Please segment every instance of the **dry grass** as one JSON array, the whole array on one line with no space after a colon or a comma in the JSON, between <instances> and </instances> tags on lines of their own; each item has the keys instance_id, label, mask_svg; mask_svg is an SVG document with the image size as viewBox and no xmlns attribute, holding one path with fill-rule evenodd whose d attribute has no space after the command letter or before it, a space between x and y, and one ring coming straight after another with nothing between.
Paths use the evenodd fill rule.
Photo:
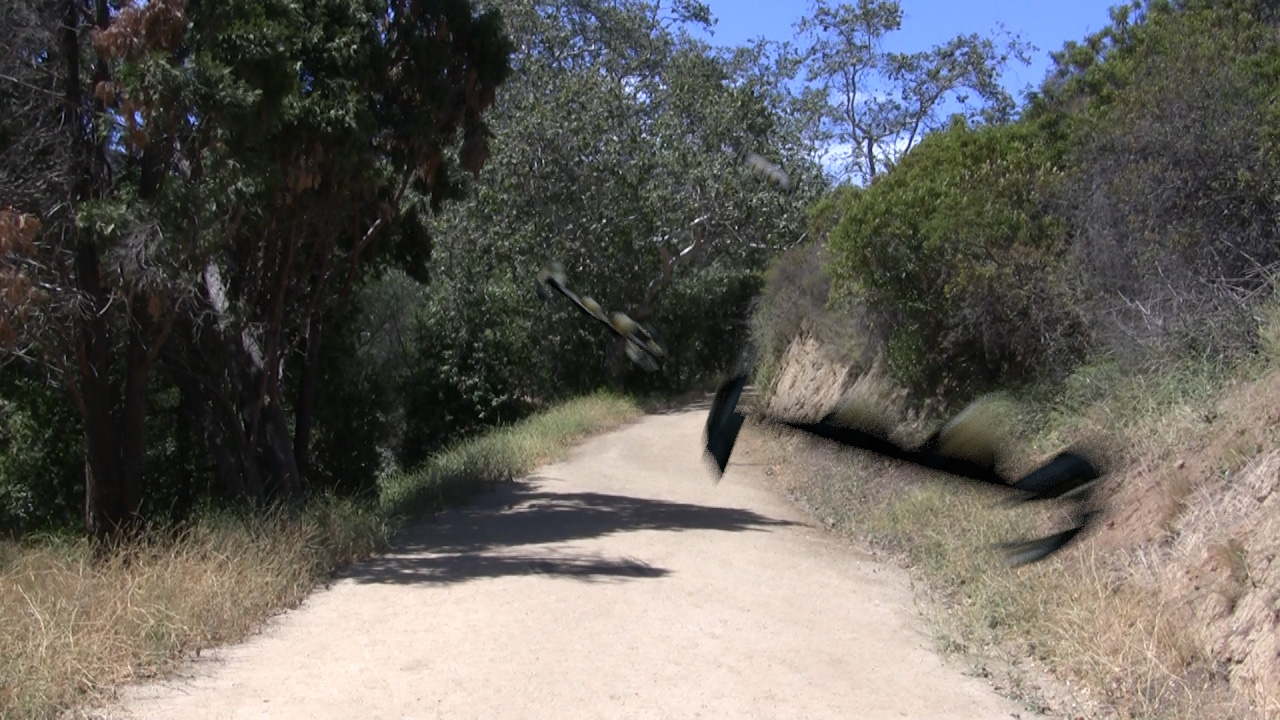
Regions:
<instances>
[{"instance_id":1,"label":"dry grass","mask_svg":"<svg viewBox=\"0 0 1280 720\"><path fill-rule=\"evenodd\" d=\"M42 538L0 545L0 681L0 719L23 720L79 714L111 698L119 684L162 674L189 653L247 637L269 616L295 606L336 568L383 548L396 525L474 492L488 483L518 477L564 452L571 444L591 433L614 428L640 414L632 400L604 393L569 402L514 425L471 440L434 457L419 470L394 477L384 487L380 505L329 498L316 499L301 518L278 514L251 520L226 513L206 513L183 529L152 532L148 539L98 553L87 540L75 538Z\"/></svg>"},{"instance_id":2,"label":"dry grass","mask_svg":"<svg viewBox=\"0 0 1280 720\"><path fill-rule=\"evenodd\" d=\"M1280 363L1280 291L1274 298L1260 306L1257 319L1259 327L1259 349L1263 357L1269 362Z\"/></svg>"},{"instance_id":3,"label":"dry grass","mask_svg":"<svg viewBox=\"0 0 1280 720\"><path fill-rule=\"evenodd\" d=\"M569 447L589 434L613 429L639 416L642 412L632 399L601 391L586 397L575 399L516 423L463 442L432 457L420 468L410 472L396 473L383 480L380 489L381 508L391 517L401 517L436 510L493 483L509 481L527 474L540 465L559 458Z\"/></svg>"},{"instance_id":4,"label":"dry grass","mask_svg":"<svg viewBox=\"0 0 1280 720\"><path fill-rule=\"evenodd\" d=\"M317 582L339 565L374 551L386 538L386 526L372 510L344 500L318 500L300 519L278 514L252 521L224 514L209 514L173 534L137 541L104 554L96 552L87 540L48 538L4 546L0 569L0 622L6 629L0 637L0 716L17 720L49 717L57 712L90 706L107 699L119 683L156 675L189 652L246 637L267 616L297 604Z\"/></svg>"},{"instance_id":5,"label":"dry grass","mask_svg":"<svg viewBox=\"0 0 1280 720\"><path fill-rule=\"evenodd\" d=\"M1257 412L1244 408L1238 421L1213 420L1229 379L1249 376L1255 368L1225 369L1188 363L1158 374L1126 374L1104 365L1083 368L1060 392L1024 399L1018 445L1027 449L1013 464L1027 466L1067 444L1111 437L1113 472L1127 478L1145 474L1160 482L1143 491L1167 501L1166 539L1120 550L1094 536L1046 562L1013 571L1000 565L993 543L1034 535L1062 522L1050 508L1033 517L1000 508L991 492L821 444L775 438L768 441L795 499L831 528L859 539L912 569L925 593L928 619L941 650L964 657L981 671L1002 661L1012 675L1003 681L1006 689L1033 688L1022 699L1090 717L1218 719L1280 717L1267 703L1274 700L1231 683L1205 636L1187 588L1168 580L1191 550L1179 552L1180 545L1206 547L1226 577L1212 587L1228 606L1239 600L1248 571L1243 547L1228 540L1209 541L1208 534L1245 521L1247 512L1231 512L1232 497L1261 498L1261 490L1239 481L1228 494L1163 471L1191 453L1227 463L1228 474L1256 465L1260 435L1236 432L1236 425L1258 424ZM1207 421L1227 440L1205 450ZM1174 528L1182 534L1171 547ZM1256 396L1246 386L1238 394Z\"/></svg>"}]
</instances>

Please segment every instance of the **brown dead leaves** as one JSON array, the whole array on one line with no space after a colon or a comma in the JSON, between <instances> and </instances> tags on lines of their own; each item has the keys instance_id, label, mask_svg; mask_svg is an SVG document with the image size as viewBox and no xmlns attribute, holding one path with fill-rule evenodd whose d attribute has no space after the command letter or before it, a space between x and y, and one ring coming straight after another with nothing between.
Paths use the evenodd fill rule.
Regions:
<instances>
[{"instance_id":1,"label":"brown dead leaves","mask_svg":"<svg viewBox=\"0 0 1280 720\"><path fill-rule=\"evenodd\" d=\"M35 294L31 282L18 264L19 260L33 256L36 248L34 240L41 227L40 222L34 217L7 208L0 210L0 349L10 348L17 339L17 331L26 317L28 308Z\"/></svg>"},{"instance_id":2,"label":"brown dead leaves","mask_svg":"<svg viewBox=\"0 0 1280 720\"><path fill-rule=\"evenodd\" d=\"M133 60L147 53L158 50L172 52L180 45L186 31L187 21L183 8L183 0L153 0L143 7L139 7L130 0L106 29L95 28L92 32L93 45L100 57L109 60Z\"/></svg>"},{"instance_id":3,"label":"brown dead leaves","mask_svg":"<svg viewBox=\"0 0 1280 720\"><path fill-rule=\"evenodd\" d=\"M183 0L153 0L141 8L129 0L107 28L94 28L91 32L93 47L100 57L108 61L125 62L135 60L153 52L173 53L181 44L187 28L187 20L183 8ZM132 151L139 151L147 145L149 138L146 128L154 112L154 100L147 98L135 98L108 79L97 83L93 90L94 97L104 106L117 108L125 122L124 135L126 143Z\"/></svg>"}]
</instances>

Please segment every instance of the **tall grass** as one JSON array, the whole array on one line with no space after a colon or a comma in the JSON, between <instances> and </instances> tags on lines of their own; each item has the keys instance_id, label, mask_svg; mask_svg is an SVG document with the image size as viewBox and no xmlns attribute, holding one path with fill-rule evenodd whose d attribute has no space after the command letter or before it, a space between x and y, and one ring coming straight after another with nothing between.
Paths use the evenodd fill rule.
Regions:
<instances>
[{"instance_id":1,"label":"tall grass","mask_svg":"<svg viewBox=\"0 0 1280 720\"><path fill-rule=\"evenodd\" d=\"M256 519L211 511L182 527L152 532L145 538L105 552L79 537L44 537L4 545L0 563L0 665L0 716L16 720L41 717L105 699L117 684L161 672L170 662L200 648L241 639L272 613L297 604L315 584L339 565L366 555L383 545L388 527L372 508L350 500L325 497L314 501L300 518L277 512Z\"/></svg>"},{"instance_id":2,"label":"tall grass","mask_svg":"<svg viewBox=\"0 0 1280 720\"><path fill-rule=\"evenodd\" d=\"M1025 568L1005 569L992 546L998 542L1039 535L1066 520L1051 508L1032 516L1025 507L1002 509L992 492L859 454L791 440L769 439L779 466L789 469L793 497L833 529L859 539L903 562L917 575L929 601L927 617L940 649L981 665L994 660L1039 664L1079 688L1087 688L1093 701L1124 718L1268 718L1258 700L1233 692L1207 652L1185 599L1169 589L1158 561L1133 552L1103 553L1088 539L1061 555ZM1082 367L1062 386L1024 393L1017 422L1021 466L1073 442L1110 439L1111 462L1128 463L1186 451L1203 431L1205 419L1229 381L1255 374L1257 358L1242 365L1186 362L1149 372L1127 373L1106 362ZM793 460L797 445L810 445L801 464Z\"/></svg>"},{"instance_id":3,"label":"tall grass","mask_svg":"<svg viewBox=\"0 0 1280 720\"><path fill-rule=\"evenodd\" d=\"M0 719L31 720L84 710L108 700L120 684L164 673L183 657L209 647L244 639L270 615L295 606L338 567L386 548L391 532L416 516L440 508L492 483L517 478L563 453L573 443L591 433L611 429L640 414L632 400L609 394L598 394L568 402L526 420L469 441L436 455L420 468L388 479L377 502L327 497L316 498L300 517L281 512L248 518L229 512L207 511L182 527L157 529L141 539L105 552L79 537L44 537L0 544L0 700Z\"/></svg>"},{"instance_id":4,"label":"tall grass","mask_svg":"<svg viewBox=\"0 0 1280 720\"><path fill-rule=\"evenodd\" d=\"M380 508L389 517L401 517L439 509L482 488L526 475L540 465L558 457L571 445L591 433L611 429L639 415L640 411L633 400L607 392L598 393L572 400L510 426L500 428L463 442L433 456L421 467L412 471L395 473L384 479L380 486Z\"/></svg>"}]
</instances>

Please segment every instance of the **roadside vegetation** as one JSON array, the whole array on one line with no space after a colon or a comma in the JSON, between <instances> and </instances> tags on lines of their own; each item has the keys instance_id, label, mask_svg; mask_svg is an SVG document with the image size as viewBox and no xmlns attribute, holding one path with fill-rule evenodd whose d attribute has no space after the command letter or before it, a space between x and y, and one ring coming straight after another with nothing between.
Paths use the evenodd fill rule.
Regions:
<instances>
[{"instance_id":1,"label":"roadside vegetation","mask_svg":"<svg viewBox=\"0 0 1280 720\"><path fill-rule=\"evenodd\" d=\"M811 213L812 243L785 253L773 264L752 323L762 353L756 385L827 397L829 390L803 382L812 367L854 368L851 387L903 437L918 439L985 392L1004 393L1010 471L1024 471L1065 446L1089 446L1108 462L1107 517L1096 532L1057 558L1015 572L1000 566L992 544L1034 534L1055 521L1052 510L1030 519L999 509L990 495L856 454L764 433L780 457L805 449L806 467L787 466L783 473L793 495L827 525L860 538L914 569L929 597L928 612L941 648L962 655L1010 693L1072 716L1142 718L1280 718L1280 667L1275 650L1276 530L1280 521L1280 357L1276 340L1280 327L1280 235L1275 224L1276 137L1280 20L1266 2L1142 2L1114 9L1110 27L1058 52L1056 68L1011 123L960 123L933 133L874 182L828 195ZM775 395L767 401L792 407L804 401Z\"/></svg>"},{"instance_id":2,"label":"roadside vegetation","mask_svg":"<svg viewBox=\"0 0 1280 720\"><path fill-rule=\"evenodd\" d=\"M189 653L247 636L269 615L294 605L341 566L383 548L397 528L491 485L521 477L588 433L615 427L650 405L706 385L743 344L746 312L766 262L803 235L806 207L826 186L786 91L777 90L778 57L769 47L715 49L690 34L711 20L701 3L333 0L322 3L18 0L0 7L0 280L0 643L0 717L42 718L93 706L121 683L161 673ZM538 303L533 284L540 264L562 261L576 290L658 327L670 352L662 374L649 375L629 366L620 347L561 303ZM742 164L748 150L767 155L807 181L794 193L777 193Z\"/></svg>"},{"instance_id":3,"label":"roadside vegetation","mask_svg":"<svg viewBox=\"0 0 1280 720\"><path fill-rule=\"evenodd\" d=\"M313 499L301 516L279 507L254 516L215 507L199 510L183 523L155 528L144 535L104 547L75 534L32 535L19 542L0 541L0 622L7 630L0 638L0 717L25 720L90 709L111 697L120 684L161 675L182 659L209 648L249 637L268 617L299 604L318 584L327 583L342 566L381 550L406 523L502 482L526 475L540 465L560 458L568 448L588 435L613 429L641 414L634 401L618 394L599 393L565 402L512 425L493 430L436 453L415 470L386 477L375 499L326 495Z\"/></svg>"},{"instance_id":4,"label":"roadside vegetation","mask_svg":"<svg viewBox=\"0 0 1280 720\"><path fill-rule=\"evenodd\" d=\"M964 35L916 52L885 52L882 41L905 22L897 1L814 2L791 42L715 47L700 39L714 18L700 1L595 0L108 2L12 0L0 14L0 394L0 622L0 715L31 719L94 704L121 682L161 672L187 653L242 637L350 561L381 549L398 527L491 484L518 478L583 436L708 387L755 341L761 389L795 370L796 338L814 340L828 362L855 366L868 403L916 436L984 392L1006 392L1015 465L1079 441L1107 450L1114 523L1064 557L1014 574L992 566L983 544L1025 531L977 494L955 495L897 468L812 455L845 469L794 480L797 496L823 518L907 560L930 580L943 647L973 656L1048 667L1095 703L1127 717L1235 717L1274 709L1280 678L1274 627L1277 522L1280 231L1277 227L1280 18L1264 0L1147 0L1116 8L1109 28L1060 50L1053 73L1021 103L1002 87L1002 70L1031 51L1017 37ZM532 281L548 259L563 262L574 290L657 327L670 352L659 374L629 365L621 346L560 303L538 303ZM747 169L752 153L781 166L793 182L777 187Z\"/></svg>"}]
</instances>

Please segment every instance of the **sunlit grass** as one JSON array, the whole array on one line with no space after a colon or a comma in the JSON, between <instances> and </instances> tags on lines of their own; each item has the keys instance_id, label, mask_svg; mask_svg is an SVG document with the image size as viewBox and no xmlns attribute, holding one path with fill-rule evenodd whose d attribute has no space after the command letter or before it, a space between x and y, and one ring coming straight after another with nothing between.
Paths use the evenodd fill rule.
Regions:
<instances>
[{"instance_id":1,"label":"sunlit grass","mask_svg":"<svg viewBox=\"0 0 1280 720\"><path fill-rule=\"evenodd\" d=\"M337 568L385 548L392 531L412 519L459 501L492 483L518 478L554 459L587 435L615 428L641 414L629 398L603 393L567 402L518 423L488 433L441 452L415 471L398 474L385 481L379 502L323 497L315 499L300 518L280 511L251 519L229 512L207 511L183 527L161 529L111 551L96 550L88 540L76 537L31 537L20 543L0 543L0 700L0 719L32 720L85 710L108 700L120 684L161 674L190 653L247 637L270 615L295 606Z\"/></svg>"},{"instance_id":2,"label":"sunlit grass","mask_svg":"<svg viewBox=\"0 0 1280 720\"><path fill-rule=\"evenodd\" d=\"M1004 567L993 544L1038 535L1066 520L1049 509L1033 512L999 507L998 494L846 450L802 452L804 467L791 464L793 494L826 524L888 553L912 569L929 599L926 617L940 649L979 665L992 657L1038 662L1126 718L1269 718L1258 698L1245 698L1227 688L1200 639L1185 598L1179 598L1151 561L1121 553L1101 553L1089 539L1046 561L1015 570ZM1082 368L1061 387L1023 394L1017 420L1020 463L1041 457L1073 442L1107 439L1118 472L1136 457L1160 457L1185 450L1203 432L1206 418L1230 382L1256 375L1252 359L1234 367L1189 362L1146 373L1123 373L1107 363ZM778 462L803 442L772 442Z\"/></svg>"},{"instance_id":3,"label":"sunlit grass","mask_svg":"<svg viewBox=\"0 0 1280 720\"><path fill-rule=\"evenodd\" d=\"M381 509L393 517L438 509L477 490L497 482L505 482L527 474L540 465L560 457L569 447L589 434L613 429L640 415L641 411L630 398L603 392L570 401L510 426L497 429L440 452L416 469L391 475L382 482L380 489Z\"/></svg>"}]
</instances>

